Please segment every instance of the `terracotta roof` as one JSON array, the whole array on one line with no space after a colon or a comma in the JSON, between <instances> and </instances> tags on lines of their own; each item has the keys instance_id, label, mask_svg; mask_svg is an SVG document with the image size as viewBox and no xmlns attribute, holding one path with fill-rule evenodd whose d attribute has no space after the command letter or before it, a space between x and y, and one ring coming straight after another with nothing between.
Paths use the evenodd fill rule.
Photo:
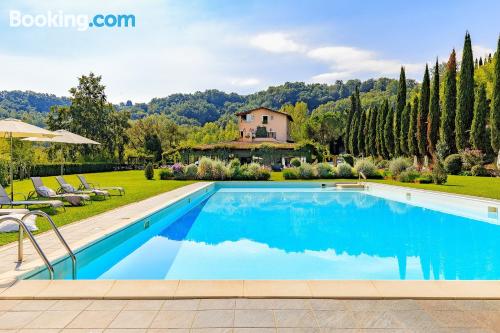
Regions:
<instances>
[{"instance_id":1,"label":"terracotta roof","mask_svg":"<svg viewBox=\"0 0 500 333\"><path fill-rule=\"evenodd\" d=\"M191 148L194 150L199 150L222 149L249 149L247 150L259 148L263 146L269 146L275 149L293 149L297 146L294 143L266 141L262 142L255 142L233 141L224 142L212 144L208 144L198 145Z\"/></svg>"},{"instance_id":2,"label":"terracotta roof","mask_svg":"<svg viewBox=\"0 0 500 333\"><path fill-rule=\"evenodd\" d=\"M293 121L293 119L291 115L287 113L280 111L275 110L265 107L259 107L257 108L252 109L245 111L236 113L235 115L239 116L247 114L260 109L264 109L271 112L282 114L286 115L289 120L292 121Z\"/></svg>"}]
</instances>

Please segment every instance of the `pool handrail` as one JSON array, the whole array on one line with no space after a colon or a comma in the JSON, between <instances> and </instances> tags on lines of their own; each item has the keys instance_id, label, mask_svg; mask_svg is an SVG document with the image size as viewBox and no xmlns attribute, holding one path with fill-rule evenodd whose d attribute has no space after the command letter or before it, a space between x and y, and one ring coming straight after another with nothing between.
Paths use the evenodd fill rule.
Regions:
<instances>
[{"instance_id":1,"label":"pool handrail","mask_svg":"<svg viewBox=\"0 0 500 333\"><path fill-rule=\"evenodd\" d=\"M60 232L58 228L52 219L48 214L44 212L39 210L34 210L36 211L31 211L25 214L21 219L24 222L26 218L34 215L35 216L43 217L47 219L53 230L60 241L65 248L72 261L72 279L76 279L77 272L76 257L64 238ZM19 231L19 250L18 257L20 262L22 261L23 255L22 241L23 237L21 229ZM53 273L51 278L53 280Z\"/></svg>"},{"instance_id":2,"label":"pool handrail","mask_svg":"<svg viewBox=\"0 0 500 333\"><path fill-rule=\"evenodd\" d=\"M25 231L33 246L37 252L44 262L49 272L50 277L51 281L54 277L54 269L43 251L31 232L27 227L23 220L12 216L6 215L8 216L0 217L0 223L10 220L16 222L19 226L19 234L18 255L18 259L21 263L23 255L23 230Z\"/></svg>"}]
</instances>

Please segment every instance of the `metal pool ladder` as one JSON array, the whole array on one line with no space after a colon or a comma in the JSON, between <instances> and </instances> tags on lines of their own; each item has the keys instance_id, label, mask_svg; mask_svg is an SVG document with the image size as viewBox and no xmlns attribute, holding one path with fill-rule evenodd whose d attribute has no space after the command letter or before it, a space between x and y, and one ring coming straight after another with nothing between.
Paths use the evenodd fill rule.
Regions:
<instances>
[{"instance_id":1,"label":"metal pool ladder","mask_svg":"<svg viewBox=\"0 0 500 333\"><path fill-rule=\"evenodd\" d=\"M75 279L77 274L76 257L71 249L61 234L58 228L50 216L44 212L39 210L26 213L21 219L8 216L2 217L0 219L0 223L7 220L12 220L19 224L18 257L18 261L22 262L24 257L23 238L24 238L23 231L27 234L32 244L37 252L44 262L49 274L51 280L54 279L54 269L47 257L32 233L26 226L25 221L29 216L37 216L46 218L60 241L65 248L72 261L72 278Z\"/></svg>"}]
</instances>

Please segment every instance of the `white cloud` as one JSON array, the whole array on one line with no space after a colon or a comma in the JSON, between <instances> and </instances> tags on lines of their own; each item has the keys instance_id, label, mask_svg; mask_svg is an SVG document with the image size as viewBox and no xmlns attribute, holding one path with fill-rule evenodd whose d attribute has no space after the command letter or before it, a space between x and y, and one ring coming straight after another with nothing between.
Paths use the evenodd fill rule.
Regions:
<instances>
[{"instance_id":1,"label":"white cloud","mask_svg":"<svg viewBox=\"0 0 500 333\"><path fill-rule=\"evenodd\" d=\"M403 64L400 60L384 59L378 56L375 52L358 48L347 46L328 46L312 49L307 52L307 56L312 59L324 62L329 66L332 71L316 75L312 77L313 82L330 83L340 79L353 78L364 73L374 75L394 76L398 74L402 65L405 66L406 74L415 74L422 70L424 65L412 63Z\"/></svg>"},{"instance_id":2,"label":"white cloud","mask_svg":"<svg viewBox=\"0 0 500 333\"><path fill-rule=\"evenodd\" d=\"M243 87L254 86L259 85L261 81L259 79L255 78L234 78L229 80L230 84L237 86Z\"/></svg>"},{"instance_id":3,"label":"white cloud","mask_svg":"<svg viewBox=\"0 0 500 333\"><path fill-rule=\"evenodd\" d=\"M489 55L490 53L493 57L494 52L496 52L492 49L481 45L474 45L472 46L473 54L474 58L477 58L482 57L483 59Z\"/></svg>"},{"instance_id":4,"label":"white cloud","mask_svg":"<svg viewBox=\"0 0 500 333\"><path fill-rule=\"evenodd\" d=\"M407 74L412 75L418 75L423 72L424 64L418 63L404 63L395 59L385 59L381 57L375 52L359 48L348 46L327 46L315 48L309 48L293 39L290 34L282 32L269 32L254 36L250 40L250 45L257 48L273 53L298 53L302 55L306 55L309 59L322 62L326 64L330 70L324 73L313 75L311 79L314 82L327 83L331 83L336 80L354 78L362 78L365 76L398 76L401 65L405 66Z\"/></svg>"},{"instance_id":5,"label":"white cloud","mask_svg":"<svg viewBox=\"0 0 500 333\"><path fill-rule=\"evenodd\" d=\"M259 34L255 36L250 39L250 44L254 47L273 53L292 53L303 52L307 49L305 46L292 40L289 35L284 33L278 32L272 32L266 33Z\"/></svg>"}]
</instances>

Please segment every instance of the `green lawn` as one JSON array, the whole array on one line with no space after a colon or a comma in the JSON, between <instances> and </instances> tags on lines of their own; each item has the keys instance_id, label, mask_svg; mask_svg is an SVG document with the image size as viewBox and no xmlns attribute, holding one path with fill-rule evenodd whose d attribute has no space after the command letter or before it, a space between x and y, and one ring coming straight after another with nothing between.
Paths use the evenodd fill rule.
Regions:
<instances>
[{"instance_id":1,"label":"green lawn","mask_svg":"<svg viewBox=\"0 0 500 333\"><path fill-rule=\"evenodd\" d=\"M447 183L443 185L427 184L402 183L394 180L368 180L369 182L373 182L414 188L431 190L452 193L476 196L496 199L500 199L500 178L463 176L457 176L449 175ZM285 180L281 172L273 172L270 180L281 181ZM356 181L352 179L328 179L326 180L314 180L317 181Z\"/></svg>"},{"instance_id":2,"label":"green lawn","mask_svg":"<svg viewBox=\"0 0 500 333\"><path fill-rule=\"evenodd\" d=\"M111 172L88 174L85 175L88 181L93 183L97 183L101 186L124 186L126 193L124 196L112 196L111 199L95 201L91 204L81 207L74 207L66 206L66 213L60 208L56 213L52 210L49 212L52 216L56 224L60 226L80 220L112 209L120 206L139 201L158 194L169 191L194 182L192 181L159 180L157 176L155 180L149 181L145 179L143 171L121 171L117 172ZM15 193L24 193L26 196L33 188L30 180L15 181L14 187ZM17 232L15 233L0 233L0 246L17 240ZM42 177L45 185L55 190L59 187L54 177ZM48 223L45 219L40 219L37 223L39 229L38 233L51 229ZM74 186L78 188L79 182L75 175L65 176L66 180ZM16 199L21 200L22 196L16 196ZM19 205L17 208L24 208ZM6 189L9 193L11 189Z\"/></svg>"}]
</instances>

